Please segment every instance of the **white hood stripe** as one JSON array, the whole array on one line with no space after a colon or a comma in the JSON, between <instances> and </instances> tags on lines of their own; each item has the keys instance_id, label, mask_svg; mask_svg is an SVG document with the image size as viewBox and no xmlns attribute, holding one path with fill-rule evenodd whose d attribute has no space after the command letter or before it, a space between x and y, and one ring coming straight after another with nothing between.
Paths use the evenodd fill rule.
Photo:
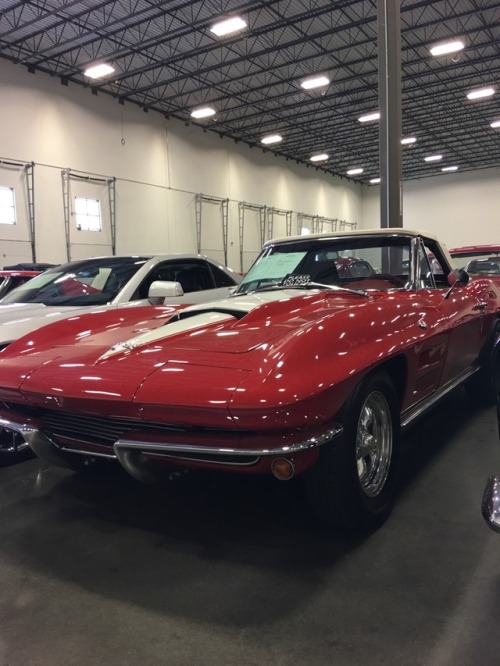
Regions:
<instances>
[{"instance_id":1,"label":"white hood stripe","mask_svg":"<svg viewBox=\"0 0 500 666\"><path fill-rule=\"evenodd\" d=\"M204 312L197 315L167 324L114 345L104 354L98 360L104 360L112 356L150 344L188 331L192 331L235 318L231 314L216 312Z\"/></svg>"}]
</instances>

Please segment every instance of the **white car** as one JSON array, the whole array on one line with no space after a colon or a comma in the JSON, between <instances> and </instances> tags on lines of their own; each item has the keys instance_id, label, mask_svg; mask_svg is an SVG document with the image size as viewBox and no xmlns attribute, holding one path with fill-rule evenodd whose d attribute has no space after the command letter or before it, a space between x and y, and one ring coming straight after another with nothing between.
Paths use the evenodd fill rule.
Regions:
<instances>
[{"instance_id":1,"label":"white car","mask_svg":"<svg viewBox=\"0 0 500 666\"><path fill-rule=\"evenodd\" d=\"M57 266L37 276L7 294L0 302L0 350L24 335L55 321L90 311L153 304L196 304L226 298L241 281L241 276L206 256L194 254L172 254L152 256L116 256L95 258L71 262ZM0 429L0 454L7 454L11 459L27 447L19 439Z\"/></svg>"}]
</instances>

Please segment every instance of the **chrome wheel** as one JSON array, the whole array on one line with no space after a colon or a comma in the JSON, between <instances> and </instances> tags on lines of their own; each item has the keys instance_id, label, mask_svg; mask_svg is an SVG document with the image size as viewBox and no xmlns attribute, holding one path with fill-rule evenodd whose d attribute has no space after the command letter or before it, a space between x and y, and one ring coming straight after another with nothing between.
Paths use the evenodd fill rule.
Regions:
<instances>
[{"instance_id":1,"label":"chrome wheel","mask_svg":"<svg viewBox=\"0 0 500 666\"><path fill-rule=\"evenodd\" d=\"M321 447L318 461L304 476L304 485L308 498L315 513L326 524L349 531L365 532L378 528L388 516L394 503L396 489L400 442L399 400L393 382L387 373L381 370L372 373L358 383L339 414L342 418L343 432L340 437Z\"/></svg>"},{"instance_id":2,"label":"chrome wheel","mask_svg":"<svg viewBox=\"0 0 500 666\"><path fill-rule=\"evenodd\" d=\"M358 476L362 490L367 497L375 497L380 493L386 483L392 457L392 448L393 444L391 411L385 395L377 390L367 396L362 406L359 416L356 439L356 461Z\"/></svg>"}]
</instances>

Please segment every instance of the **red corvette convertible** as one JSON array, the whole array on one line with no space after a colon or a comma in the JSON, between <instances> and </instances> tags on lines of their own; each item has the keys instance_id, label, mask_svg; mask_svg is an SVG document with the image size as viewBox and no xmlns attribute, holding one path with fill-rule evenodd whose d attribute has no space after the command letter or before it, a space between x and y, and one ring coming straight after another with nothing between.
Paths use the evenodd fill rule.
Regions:
<instances>
[{"instance_id":1,"label":"red corvette convertible","mask_svg":"<svg viewBox=\"0 0 500 666\"><path fill-rule=\"evenodd\" d=\"M326 523L352 530L369 530L381 525L390 511L395 494L400 434L453 389L463 383L476 398L495 399L495 374L500 372L500 278L470 276L453 267L448 251L432 236L399 228L294 237L269 241L232 296L220 301L182 308L138 308L76 316L37 330L7 347L0 355L0 425L21 433L36 454L50 463L79 469L106 459L120 463L134 477L146 481L161 477L163 471L178 466L275 475L281 481L301 476L306 494L316 514ZM338 274L348 257L365 262L363 271Z\"/></svg>"}]
</instances>

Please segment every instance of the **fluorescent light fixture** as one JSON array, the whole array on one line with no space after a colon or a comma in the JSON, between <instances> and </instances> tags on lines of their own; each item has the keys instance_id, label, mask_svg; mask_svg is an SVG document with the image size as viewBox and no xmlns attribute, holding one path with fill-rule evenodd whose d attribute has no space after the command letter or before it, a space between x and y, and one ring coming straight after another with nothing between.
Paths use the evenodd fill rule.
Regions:
<instances>
[{"instance_id":1,"label":"fluorescent light fixture","mask_svg":"<svg viewBox=\"0 0 500 666\"><path fill-rule=\"evenodd\" d=\"M414 137L406 137L402 139L401 140L401 144L404 145L411 145L415 143L416 143L417 139Z\"/></svg>"},{"instance_id":2,"label":"fluorescent light fixture","mask_svg":"<svg viewBox=\"0 0 500 666\"><path fill-rule=\"evenodd\" d=\"M458 170L458 166L449 166L441 169L441 171L446 172L453 172Z\"/></svg>"},{"instance_id":3,"label":"fluorescent light fixture","mask_svg":"<svg viewBox=\"0 0 500 666\"><path fill-rule=\"evenodd\" d=\"M436 162L441 160L443 156L439 154L435 154L437 155L431 155L424 158L424 161L427 162Z\"/></svg>"},{"instance_id":4,"label":"fluorescent light fixture","mask_svg":"<svg viewBox=\"0 0 500 666\"><path fill-rule=\"evenodd\" d=\"M369 180L370 184L379 184L381 182L381 178L377 177L378 178L373 178Z\"/></svg>"},{"instance_id":5,"label":"fluorescent light fixture","mask_svg":"<svg viewBox=\"0 0 500 666\"><path fill-rule=\"evenodd\" d=\"M499 129L500 127L500 120L495 120L490 124L490 128L491 127L495 129Z\"/></svg>"},{"instance_id":6,"label":"fluorescent light fixture","mask_svg":"<svg viewBox=\"0 0 500 666\"><path fill-rule=\"evenodd\" d=\"M328 154L324 153L320 154L316 154L311 156L310 159L311 162L319 162L328 160L329 156Z\"/></svg>"},{"instance_id":7,"label":"fluorescent light fixture","mask_svg":"<svg viewBox=\"0 0 500 666\"><path fill-rule=\"evenodd\" d=\"M191 117L196 119L200 119L209 117L215 115L216 111L211 107L205 106L207 107L201 107L197 109L194 109L191 113Z\"/></svg>"},{"instance_id":8,"label":"fluorescent light fixture","mask_svg":"<svg viewBox=\"0 0 500 666\"><path fill-rule=\"evenodd\" d=\"M274 135L269 135L265 136L261 139L261 143L267 145L281 142L282 140L282 136L278 134L272 134Z\"/></svg>"},{"instance_id":9,"label":"fluorescent light fixture","mask_svg":"<svg viewBox=\"0 0 500 666\"><path fill-rule=\"evenodd\" d=\"M211 32L220 37L240 31L247 27L247 23L241 17L235 16L236 17L231 17L218 22L211 27L210 30Z\"/></svg>"},{"instance_id":10,"label":"fluorescent light fixture","mask_svg":"<svg viewBox=\"0 0 500 666\"><path fill-rule=\"evenodd\" d=\"M495 87L486 87L470 91L467 95L468 100L474 100L489 97L495 94Z\"/></svg>"},{"instance_id":11,"label":"fluorescent light fixture","mask_svg":"<svg viewBox=\"0 0 500 666\"><path fill-rule=\"evenodd\" d=\"M380 112L376 111L378 112L373 112L360 116L358 119L359 122L363 123L367 122L376 121L380 119Z\"/></svg>"},{"instance_id":12,"label":"fluorescent light fixture","mask_svg":"<svg viewBox=\"0 0 500 666\"><path fill-rule=\"evenodd\" d=\"M358 175L362 173L363 173L364 169L362 168L353 168L347 171L347 175Z\"/></svg>"},{"instance_id":13,"label":"fluorescent light fixture","mask_svg":"<svg viewBox=\"0 0 500 666\"><path fill-rule=\"evenodd\" d=\"M437 56L444 55L462 50L465 46L465 42L460 39L456 39L443 42L434 45L428 48L432 56Z\"/></svg>"},{"instance_id":14,"label":"fluorescent light fixture","mask_svg":"<svg viewBox=\"0 0 500 666\"><path fill-rule=\"evenodd\" d=\"M84 75L90 78L95 79L101 78L110 74L115 71L114 67L106 63L101 63L94 65L90 66L84 71Z\"/></svg>"},{"instance_id":15,"label":"fluorescent light fixture","mask_svg":"<svg viewBox=\"0 0 500 666\"><path fill-rule=\"evenodd\" d=\"M326 76L322 75L318 75L304 80L300 83L301 87L307 90L322 87L329 85L330 81Z\"/></svg>"}]
</instances>

